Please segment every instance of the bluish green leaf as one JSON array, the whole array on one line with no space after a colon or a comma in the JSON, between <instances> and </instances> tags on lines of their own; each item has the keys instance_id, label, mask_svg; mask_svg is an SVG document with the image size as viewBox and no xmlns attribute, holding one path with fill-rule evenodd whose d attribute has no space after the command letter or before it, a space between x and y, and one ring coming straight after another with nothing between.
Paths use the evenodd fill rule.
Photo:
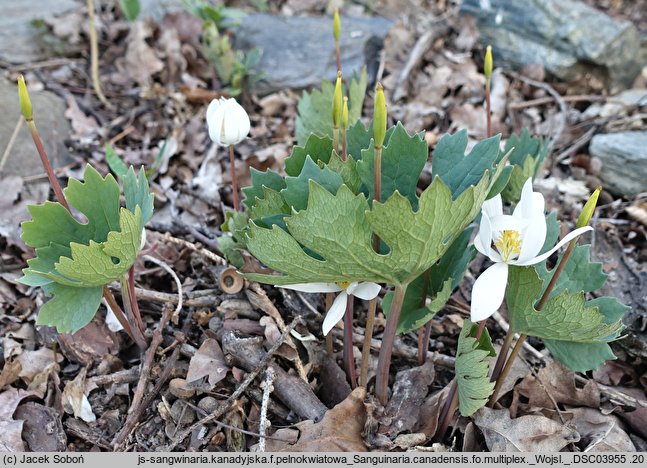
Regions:
<instances>
[{"instance_id":1,"label":"bluish green leaf","mask_svg":"<svg viewBox=\"0 0 647 468\"><path fill-rule=\"evenodd\" d=\"M409 135L401 123L398 123L382 151L381 162L382 166L381 189L382 200L386 199L397 190L402 195L406 197L415 209L418 201L416 194L417 183L428 156L428 145L419 135ZM363 184L368 190L368 199L374 199L374 165L375 149L371 145L369 148L362 151L361 160L357 162L357 171Z\"/></svg>"},{"instance_id":2,"label":"bluish green leaf","mask_svg":"<svg viewBox=\"0 0 647 468\"><path fill-rule=\"evenodd\" d=\"M300 173L297 177L289 177L285 178L286 188L280 192L287 204L297 211L305 209L308 201L309 187L309 182L314 181L327 190L332 193L336 193L338 188L343 184L342 177L326 167L322 168L317 165L308 155Z\"/></svg>"},{"instance_id":3,"label":"bluish green leaf","mask_svg":"<svg viewBox=\"0 0 647 468\"><path fill-rule=\"evenodd\" d=\"M447 134L440 139L433 153L432 162L432 178L439 176L450 189L454 198L455 198L470 186L478 183L486 170L491 169L500 158L499 145L500 139L499 135L483 140L476 144L469 154L465 155L468 142L467 131L463 130L453 135Z\"/></svg>"},{"instance_id":4,"label":"bluish green leaf","mask_svg":"<svg viewBox=\"0 0 647 468\"><path fill-rule=\"evenodd\" d=\"M122 177L123 181L123 188L126 206L129 211L134 214L138 205L141 211L141 227L147 224L152 216L154 207L154 196L150 191L148 180L145 174L143 166L136 176L134 169L131 165L126 174Z\"/></svg>"},{"instance_id":5,"label":"bluish green leaf","mask_svg":"<svg viewBox=\"0 0 647 468\"><path fill-rule=\"evenodd\" d=\"M290 176L296 177L301 173L307 156L310 156L313 161L318 163L320 161L326 164L329 162L333 148L333 142L331 138L327 136L322 137L312 134L308 138L304 146L295 146L290 155L285 162L285 172Z\"/></svg>"},{"instance_id":6,"label":"bluish green leaf","mask_svg":"<svg viewBox=\"0 0 647 468\"><path fill-rule=\"evenodd\" d=\"M262 199L264 195L263 187L269 188L277 192L279 192L286 187L286 184L284 178L276 172L269 170L263 172L259 171L254 168L250 168L250 172L252 185L241 189L245 196L244 202L248 209L252 208L257 202L257 198Z\"/></svg>"},{"instance_id":7,"label":"bluish green leaf","mask_svg":"<svg viewBox=\"0 0 647 468\"><path fill-rule=\"evenodd\" d=\"M102 295L102 287L82 288L67 286L55 283L42 286L46 293L53 296L50 300L43 305L39 311L36 324L56 327L58 333L74 333L82 328L92 320L97 311L101 301Z\"/></svg>"}]
</instances>

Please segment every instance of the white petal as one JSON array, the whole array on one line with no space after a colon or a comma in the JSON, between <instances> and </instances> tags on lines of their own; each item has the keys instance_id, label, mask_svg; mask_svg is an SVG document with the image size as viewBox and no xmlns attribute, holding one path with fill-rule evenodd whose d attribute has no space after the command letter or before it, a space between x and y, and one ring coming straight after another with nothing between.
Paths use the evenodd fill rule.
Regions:
<instances>
[{"instance_id":1,"label":"white petal","mask_svg":"<svg viewBox=\"0 0 647 468\"><path fill-rule=\"evenodd\" d=\"M375 298L379 293L382 287L378 284L370 282L364 282L357 284L352 291L350 285L347 290L348 294L350 294L361 299L366 300L371 300Z\"/></svg>"},{"instance_id":2,"label":"white petal","mask_svg":"<svg viewBox=\"0 0 647 468\"><path fill-rule=\"evenodd\" d=\"M208 124L213 118L215 112L221 105L225 100L224 98L219 98L221 99L216 99L212 100L207 109L206 115L206 119Z\"/></svg>"},{"instance_id":3,"label":"white petal","mask_svg":"<svg viewBox=\"0 0 647 468\"><path fill-rule=\"evenodd\" d=\"M484 202L482 206L482 211L485 211L491 219L492 217L503 215L503 207L501 195L497 194L496 196Z\"/></svg>"},{"instance_id":4,"label":"white petal","mask_svg":"<svg viewBox=\"0 0 647 468\"><path fill-rule=\"evenodd\" d=\"M520 218L524 218L528 219L536 216L543 215L544 211L545 203L543 195L538 192L533 192L532 185L532 178L528 178L522 189L521 199L513 211L513 216Z\"/></svg>"},{"instance_id":5,"label":"white petal","mask_svg":"<svg viewBox=\"0 0 647 468\"><path fill-rule=\"evenodd\" d=\"M500 256L491 248L492 238L492 229L489 215L486 211L482 211L482 215L478 233L475 239L474 244L478 251L487 256L494 261L497 256L500 262Z\"/></svg>"},{"instance_id":6,"label":"white petal","mask_svg":"<svg viewBox=\"0 0 647 468\"><path fill-rule=\"evenodd\" d=\"M545 216L542 214L533 217L528 225L524 230L522 236L522 244L520 253L516 260L509 263L514 264L526 261L534 257L539 253L545 242L546 238L547 229Z\"/></svg>"},{"instance_id":7,"label":"white petal","mask_svg":"<svg viewBox=\"0 0 647 468\"><path fill-rule=\"evenodd\" d=\"M227 146L222 140L222 130L224 123L225 114L225 110L224 105L221 104L216 108L211 115L207 120L209 135L212 141L221 146Z\"/></svg>"},{"instance_id":8,"label":"white petal","mask_svg":"<svg viewBox=\"0 0 647 468\"><path fill-rule=\"evenodd\" d=\"M521 218L515 217L511 215L502 215L490 219L492 234L492 238L495 243L501 235L503 231L508 230L513 230L521 233L527 225L529 221Z\"/></svg>"},{"instance_id":9,"label":"white petal","mask_svg":"<svg viewBox=\"0 0 647 468\"><path fill-rule=\"evenodd\" d=\"M328 311L326 315L323 323L322 328L324 335L327 335L330 331L343 317L345 312L348 295L344 290L335 298L331 307Z\"/></svg>"},{"instance_id":10,"label":"white petal","mask_svg":"<svg viewBox=\"0 0 647 468\"><path fill-rule=\"evenodd\" d=\"M575 230L565 236L557 245L547 252L537 257L528 260L524 262L519 262L515 264L523 266L533 265L542 261L546 259L553 253L565 244L585 232L593 230L593 228L589 226L586 226Z\"/></svg>"},{"instance_id":11,"label":"white petal","mask_svg":"<svg viewBox=\"0 0 647 468\"><path fill-rule=\"evenodd\" d=\"M472 289L471 310L471 321L476 322L486 319L499 309L503 301L507 282L508 272L508 265L505 263L495 263L481 274L476 280Z\"/></svg>"},{"instance_id":12,"label":"white petal","mask_svg":"<svg viewBox=\"0 0 647 468\"><path fill-rule=\"evenodd\" d=\"M335 283L300 283L298 284L294 284L279 286L278 287L304 292L311 293L316 293L337 292L342 291L342 288Z\"/></svg>"}]
</instances>

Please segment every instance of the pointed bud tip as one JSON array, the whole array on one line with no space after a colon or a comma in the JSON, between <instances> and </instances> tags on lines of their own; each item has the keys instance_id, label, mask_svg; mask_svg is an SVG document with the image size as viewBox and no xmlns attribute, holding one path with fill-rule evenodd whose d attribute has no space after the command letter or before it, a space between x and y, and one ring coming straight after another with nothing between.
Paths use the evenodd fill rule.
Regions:
<instances>
[{"instance_id":1,"label":"pointed bud tip","mask_svg":"<svg viewBox=\"0 0 647 468\"><path fill-rule=\"evenodd\" d=\"M33 120L33 115L32 106L26 85L23 75L19 75L18 80L18 88L19 100L22 114L27 121Z\"/></svg>"},{"instance_id":2,"label":"pointed bud tip","mask_svg":"<svg viewBox=\"0 0 647 468\"><path fill-rule=\"evenodd\" d=\"M342 79L342 75L341 71L337 71L337 78L334 93L333 95L332 112L333 127L338 128L340 124L342 119L343 107L343 98Z\"/></svg>"},{"instance_id":3,"label":"pointed bud tip","mask_svg":"<svg viewBox=\"0 0 647 468\"><path fill-rule=\"evenodd\" d=\"M580 228L584 227L588 225L594 213L598 201L599 195L601 191L601 187L598 187L593 193L585 204L580 215L579 215L577 223L575 228Z\"/></svg>"},{"instance_id":4,"label":"pointed bud tip","mask_svg":"<svg viewBox=\"0 0 647 468\"><path fill-rule=\"evenodd\" d=\"M336 8L334 13L333 20L333 35L336 42L340 42L341 28L341 22L338 8Z\"/></svg>"},{"instance_id":5,"label":"pointed bud tip","mask_svg":"<svg viewBox=\"0 0 647 468\"><path fill-rule=\"evenodd\" d=\"M387 118L387 110L383 87L379 82L376 87L376 91L374 105L374 119L373 130L374 144L376 148L382 148L384 141L386 132Z\"/></svg>"},{"instance_id":6,"label":"pointed bud tip","mask_svg":"<svg viewBox=\"0 0 647 468\"><path fill-rule=\"evenodd\" d=\"M492 49L491 45L487 45L484 61L484 73L486 77L486 80L489 80L491 76L493 68L493 64Z\"/></svg>"}]
</instances>

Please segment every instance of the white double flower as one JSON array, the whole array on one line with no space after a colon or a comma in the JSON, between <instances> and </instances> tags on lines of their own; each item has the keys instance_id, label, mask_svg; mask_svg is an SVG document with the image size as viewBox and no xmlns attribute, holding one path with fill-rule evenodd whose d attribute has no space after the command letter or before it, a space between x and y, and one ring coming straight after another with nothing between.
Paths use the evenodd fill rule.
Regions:
<instances>
[{"instance_id":1,"label":"white double flower","mask_svg":"<svg viewBox=\"0 0 647 468\"><path fill-rule=\"evenodd\" d=\"M545 204L543 195L532 190L532 181L530 177L523 186L521 198L512 215L504 215L501 196L497 195L484 203L479 231L474 241L474 245L479 252L487 256L495 263L484 271L476 280L472 289L471 312L471 320L475 322L486 319L498 310L504 299L508 275L508 265L527 266L536 264L546 259L563 245L585 232L593 229L589 225L570 232L554 247L542 255L538 255L545 242L547 230L544 208Z\"/></svg>"},{"instance_id":2,"label":"white double flower","mask_svg":"<svg viewBox=\"0 0 647 468\"><path fill-rule=\"evenodd\" d=\"M241 105L240 106L234 98L227 99L223 97L218 100L214 99L208 107L206 114L209 135L212 141L222 146L228 146L237 144L243 140L248 134L250 130L250 120L248 115Z\"/></svg>"}]
</instances>

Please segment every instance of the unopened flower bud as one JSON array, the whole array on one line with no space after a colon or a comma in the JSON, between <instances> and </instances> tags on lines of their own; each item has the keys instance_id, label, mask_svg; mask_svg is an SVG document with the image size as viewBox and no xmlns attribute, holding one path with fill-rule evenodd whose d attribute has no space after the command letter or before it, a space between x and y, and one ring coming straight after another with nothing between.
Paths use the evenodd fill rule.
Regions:
<instances>
[{"instance_id":1,"label":"unopened flower bud","mask_svg":"<svg viewBox=\"0 0 647 468\"><path fill-rule=\"evenodd\" d=\"M382 84L378 83L376 89L376 93L374 103L374 111L373 132L374 144L376 148L381 148L383 145L386 133L387 117L387 110L384 93Z\"/></svg>"},{"instance_id":2,"label":"unopened flower bud","mask_svg":"<svg viewBox=\"0 0 647 468\"><path fill-rule=\"evenodd\" d=\"M27 89L23 75L19 75L18 80L18 88L19 100L22 114L27 121L33 120L33 113L32 106Z\"/></svg>"},{"instance_id":3,"label":"unopened flower bud","mask_svg":"<svg viewBox=\"0 0 647 468\"><path fill-rule=\"evenodd\" d=\"M207 124L210 138L219 145L224 146L234 145L242 141L248 134L250 130L250 120L248 115L244 109L232 98L229 99L221 98L218 100L213 100L208 107L206 115Z\"/></svg>"},{"instance_id":4,"label":"unopened flower bud","mask_svg":"<svg viewBox=\"0 0 647 468\"><path fill-rule=\"evenodd\" d=\"M342 119L343 105L342 75L341 71L337 71L337 78L334 92L333 96L332 111L332 115L333 127L339 128Z\"/></svg>"},{"instance_id":5,"label":"unopened flower bud","mask_svg":"<svg viewBox=\"0 0 647 468\"><path fill-rule=\"evenodd\" d=\"M348 128L349 120L348 100L348 96L344 96L343 101L342 122L342 127L344 128Z\"/></svg>"},{"instance_id":6,"label":"unopened flower bud","mask_svg":"<svg viewBox=\"0 0 647 468\"><path fill-rule=\"evenodd\" d=\"M486 78L489 82L492 72L493 68L493 64L492 49L491 45L487 45L484 61L484 73Z\"/></svg>"},{"instance_id":7,"label":"unopened flower bud","mask_svg":"<svg viewBox=\"0 0 647 468\"><path fill-rule=\"evenodd\" d=\"M341 22L338 8L336 8L334 13L333 20L333 34L334 38L337 43L340 41L341 29Z\"/></svg>"},{"instance_id":8,"label":"unopened flower bud","mask_svg":"<svg viewBox=\"0 0 647 468\"><path fill-rule=\"evenodd\" d=\"M599 186L593 193L588 200L584 206L581 213L578 218L576 228L580 228L588 225L594 213L597 203L601 189Z\"/></svg>"}]
</instances>

